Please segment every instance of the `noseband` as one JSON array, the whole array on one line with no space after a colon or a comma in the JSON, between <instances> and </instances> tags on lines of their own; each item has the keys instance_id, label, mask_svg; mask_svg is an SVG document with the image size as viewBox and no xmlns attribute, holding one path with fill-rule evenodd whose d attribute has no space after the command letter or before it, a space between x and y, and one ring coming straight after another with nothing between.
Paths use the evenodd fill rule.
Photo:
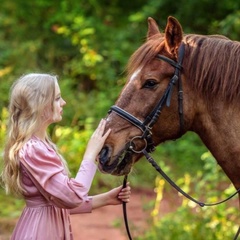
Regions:
<instances>
[{"instance_id":1,"label":"noseband","mask_svg":"<svg viewBox=\"0 0 240 240\"><path fill-rule=\"evenodd\" d=\"M174 74L169 83L162 97L157 104L150 114L149 114L143 122L131 114L119 107L115 105L110 108L110 112L113 111L126 120L131 123L142 131L142 136L137 136L131 139L130 144L127 145L134 153L139 153L146 149L147 152L152 152L156 149L152 138L152 134L151 129L158 119L161 113L164 103L168 108L170 105L173 89L178 81L178 110L180 122L180 135L184 130L183 107L183 95L182 84L181 80L180 73L182 69L182 63L184 55L185 48L183 42L180 46L179 51L178 62L177 62L165 56L158 54L156 57L157 59L162 60L168 63L173 66L175 70ZM134 149L134 140L139 139L144 139L145 145L141 151Z\"/></svg>"}]
</instances>

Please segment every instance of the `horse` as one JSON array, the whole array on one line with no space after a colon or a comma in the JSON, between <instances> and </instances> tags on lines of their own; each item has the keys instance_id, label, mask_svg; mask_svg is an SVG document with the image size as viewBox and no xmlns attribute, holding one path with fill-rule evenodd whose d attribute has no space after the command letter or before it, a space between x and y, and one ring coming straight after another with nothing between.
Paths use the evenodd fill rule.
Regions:
<instances>
[{"instance_id":1,"label":"horse","mask_svg":"<svg viewBox=\"0 0 240 240\"><path fill-rule=\"evenodd\" d=\"M106 129L112 129L100 153L98 167L101 172L117 176L121 176L129 174L134 164L147 152L153 152L156 146L166 141L177 139L189 131L195 132L212 154L236 189L240 189L240 43L221 35L184 34L181 24L176 18L169 15L164 33L160 32L158 25L153 18L148 17L148 28L146 40L131 56L127 65L127 80L119 96L106 117L107 121Z\"/></svg>"}]
</instances>

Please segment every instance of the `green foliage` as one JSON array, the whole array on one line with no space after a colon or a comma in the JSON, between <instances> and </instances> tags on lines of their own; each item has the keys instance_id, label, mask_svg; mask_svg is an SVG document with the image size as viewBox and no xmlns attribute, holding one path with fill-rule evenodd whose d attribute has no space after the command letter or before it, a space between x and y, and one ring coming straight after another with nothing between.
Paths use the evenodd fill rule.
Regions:
<instances>
[{"instance_id":1,"label":"green foliage","mask_svg":"<svg viewBox=\"0 0 240 240\"><path fill-rule=\"evenodd\" d=\"M6 135L7 127L7 122L8 112L6 108L3 108L0 113L0 156L2 156L3 156L3 149ZM2 169L3 168L3 164L2 157L1 157L0 162L0 174ZM1 186L1 176L0 178L0 188Z\"/></svg>"},{"instance_id":2,"label":"green foliage","mask_svg":"<svg viewBox=\"0 0 240 240\"><path fill-rule=\"evenodd\" d=\"M202 166L202 162L200 161L200 157L203 153L207 151L207 149L200 139L195 133L191 132L187 132L186 134L179 139L172 141L168 141L164 143L157 147L156 156L155 158L159 163L161 165L163 161L166 165L171 166L171 170L174 170L176 177L182 177L182 172L190 172L194 175L198 170L203 170Z\"/></svg>"},{"instance_id":3,"label":"green foliage","mask_svg":"<svg viewBox=\"0 0 240 240\"><path fill-rule=\"evenodd\" d=\"M8 90L12 82L21 75L30 72L51 72L59 75L63 82L68 81L67 88L63 88L63 96L69 95L77 100L90 97L95 102L93 116L103 115L116 98L124 82L124 71L128 58L144 39L147 31L147 17L154 17L159 23L161 28L165 27L166 19L170 14L177 17L182 24L185 32L193 32L206 34L213 33L224 34L235 38L239 36L238 19L239 2L232 0L216 1L212 0L203 2L199 1L175 1L157 0L130 2L125 2L118 0L108 2L88 1L44 1L46 0L25 2L19 0L9 1L4 0L1 4L0 23L0 48L1 52L0 67L0 85L1 95L0 107L7 105L8 97ZM79 104L73 104L68 110L68 116L82 117L74 113L78 112ZM88 111L92 105L85 101L87 107L81 114L83 118L89 115ZM206 9L214 8L214 12L206 15ZM70 117L65 120L64 125L72 122ZM198 9L197 13L191 9Z\"/></svg>"},{"instance_id":4,"label":"green foliage","mask_svg":"<svg viewBox=\"0 0 240 240\"><path fill-rule=\"evenodd\" d=\"M219 22L219 28L222 34L227 36L232 39L237 40L239 41L240 37L240 30L239 32L240 26L240 11L237 11L232 14L228 15L226 18Z\"/></svg>"},{"instance_id":5,"label":"green foliage","mask_svg":"<svg viewBox=\"0 0 240 240\"><path fill-rule=\"evenodd\" d=\"M0 117L0 139L1 147L4 142L7 129L7 125L8 111L6 108L4 108L1 110Z\"/></svg>"},{"instance_id":6,"label":"green foliage","mask_svg":"<svg viewBox=\"0 0 240 240\"><path fill-rule=\"evenodd\" d=\"M158 239L169 240L176 239L180 240L191 239L200 240L208 238L209 239L217 239L219 240L232 239L237 231L238 227L237 222L238 216L237 211L237 207L231 199L228 203L223 203L220 205L209 207L205 207L201 208L194 203L182 196L182 204L176 211L163 216L156 216L160 207L164 189L162 183L162 179L157 178L156 185L157 195L155 207L153 211L154 220L150 229L144 236L136 239L153 240ZM190 177L190 175L186 174L180 179L177 182L186 192L191 194L196 198L201 198L201 201L211 203L220 201L228 197L232 193L236 191L232 185L228 184L227 188L223 190L222 183L230 182L216 163L216 162L209 152L207 152L202 155L202 159L204 166L205 173L200 172L194 177ZM196 186L194 192L190 190Z\"/></svg>"},{"instance_id":7,"label":"green foliage","mask_svg":"<svg viewBox=\"0 0 240 240\"><path fill-rule=\"evenodd\" d=\"M17 199L17 198L10 195L9 194L6 198L4 190L1 187L0 189L0 203L1 201L0 216L3 217L14 218L19 217L20 213L21 214L24 204L24 203L23 199ZM7 202L6 200L7 198Z\"/></svg>"}]
</instances>

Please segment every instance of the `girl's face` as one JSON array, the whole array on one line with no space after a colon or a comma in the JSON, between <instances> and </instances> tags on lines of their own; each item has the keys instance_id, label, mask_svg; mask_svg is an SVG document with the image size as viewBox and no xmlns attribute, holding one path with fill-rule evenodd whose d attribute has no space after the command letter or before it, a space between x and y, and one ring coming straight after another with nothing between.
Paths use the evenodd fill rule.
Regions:
<instances>
[{"instance_id":1,"label":"girl's face","mask_svg":"<svg viewBox=\"0 0 240 240\"><path fill-rule=\"evenodd\" d=\"M60 88L57 82L56 81L55 88L55 96L53 105L53 109L52 122L58 122L62 120L63 108L64 105L66 105L66 103L61 96L61 93Z\"/></svg>"},{"instance_id":2,"label":"girl's face","mask_svg":"<svg viewBox=\"0 0 240 240\"><path fill-rule=\"evenodd\" d=\"M53 108L50 106L45 109L44 114L44 118L48 125L52 123L58 122L62 120L63 108L63 107L66 103L61 96L61 93L60 88L57 82L56 81L55 88L55 95L53 104Z\"/></svg>"}]
</instances>

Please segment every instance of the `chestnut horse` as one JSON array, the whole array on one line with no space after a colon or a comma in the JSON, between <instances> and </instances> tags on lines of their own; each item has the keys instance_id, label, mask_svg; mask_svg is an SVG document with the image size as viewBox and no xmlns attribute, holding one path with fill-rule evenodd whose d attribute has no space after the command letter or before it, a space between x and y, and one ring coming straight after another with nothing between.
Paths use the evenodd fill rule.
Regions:
<instances>
[{"instance_id":1,"label":"chestnut horse","mask_svg":"<svg viewBox=\"0 0 240 240\"><path fill-rule=\"evenodd\" d=\"M146 42L131 56L127 68L127 81L118 99L107 117L107 127L112 129L100 154L98 167L102 172L119 176L128 174L133 166L143 155L143 151L152 152L154 147L165 141L179 138L188 131L192 131L198 134L203 142L213 155L237 190L240 188L240 43L219 35L208 36L192 34L184 34L180 24L174 17L169 17L164 33L160 32L157 24L152 18L148 18L148 30Z\"/></svg>"}]
</instances>

